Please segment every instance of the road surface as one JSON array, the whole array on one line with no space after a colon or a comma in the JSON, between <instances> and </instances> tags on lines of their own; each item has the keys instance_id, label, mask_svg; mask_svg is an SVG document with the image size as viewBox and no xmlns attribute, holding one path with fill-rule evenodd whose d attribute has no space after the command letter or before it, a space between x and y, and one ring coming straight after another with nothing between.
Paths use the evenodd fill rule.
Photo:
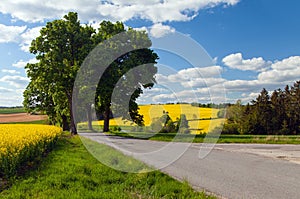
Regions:
<instances>
[{"instance_id":1,"label":"road surface","mask_svg":"<svg viewBox=\"0 0 300 199\"><path fill-rule=\"evenodd\" d=\"M138 159L172 176L177 179L186 180L196 189L212 193L221 198L262 198L266 199L285 198L300 198L300 146L296 145L273 145L251 144L217 144L211 152L203 159L199 159L199 151L202 144L195 144L175 143L171 146L170 143L153 141L130 139L111 136L106 136L100 133L82 133L81 136L87 137L100 143L104 143ZM182 151L185 151L182 156Z\"/></svg>"}]
</instances>

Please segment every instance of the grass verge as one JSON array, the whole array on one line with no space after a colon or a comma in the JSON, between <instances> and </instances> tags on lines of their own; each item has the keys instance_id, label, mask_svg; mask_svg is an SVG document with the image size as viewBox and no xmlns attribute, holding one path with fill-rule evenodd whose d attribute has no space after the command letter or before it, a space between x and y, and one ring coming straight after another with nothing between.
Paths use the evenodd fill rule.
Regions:
<instances>
[{"instance_id":1,"label":"grass verge","mask_svg":"<svg viewBox=\"0 0 300 199\"><path fill-rule=\"evenodd\" d=\"M203 193L196 192L186 183L181 183L166 175L158 171L147 173L141 173L137 174L121 172L112 169L102 164L93 157L86 149L78 136L70 137L65 134L59 140L55 149L44 158L39 166L27 172L13 181L13 185L8 189L0 193L0 198L92 198L214 198ZM144 166L139 161L132 162L134 168ZM96 150L102 150L107 155L112 152L107 153L108 147L100 148ZM91 142L88 144L97 144ZM120 152L120 160L122 155ZM124 161L128 161L125 157Z\"/></svg>"},{"instance_id":2,"label":"grass verge","mask_svg":"<svg viewBox=\"0 0 300 199\"><path fill-rule=\"evenodd\" d=\"M220 135L220 136L217 143L247 143L268 144L300 144L300 135ZM206 136L206 134L194 135L185 134L165 133L150 134L147 137L147 133L134 132L130 132L130 134L122 132L111 132L111 134L123 137L134 138L136 139L140 137L144 137L143 139L159 141L165 141L170 142L168 141L184 142L193 140L194 143L203 143ZM211 134L210 137L214 137ZM175 137L176 135L176 139L174 139Z\"/></svg>"},{"instance_id":3,"label":"grass verge","mask_svg":"<svg viewBox=\"0 0 300 199\"><path fill-rule=\"evenodd\" d=\"M21 122L15 122L1 123L2 124L40 124L49 125L49 124L48 120L37 120L35 121Z\"/></svg>"},{"instance_id":4,"label":"grass verge","mask_svg":"<svg viewBox=\"0 0 300 199\"><path fill-rule=\"evenodd\" d=\"M22 113L26 113L25 109L21 107L14 107L10 108L0 108L0 114L9 114Z\"/></svg>"}]
</instances>

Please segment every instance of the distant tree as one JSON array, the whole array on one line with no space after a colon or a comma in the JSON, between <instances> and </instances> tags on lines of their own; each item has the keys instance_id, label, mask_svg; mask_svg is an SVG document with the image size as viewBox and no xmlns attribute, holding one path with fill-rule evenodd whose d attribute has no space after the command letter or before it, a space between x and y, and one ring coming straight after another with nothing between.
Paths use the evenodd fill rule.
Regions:
<instances>
[{"instance_id":1,"label":"distant tree","mask_svg":"<svg viewBox=\"0 0 300 199\"><path fill-rule=\"evenodd\" d=\"M245 106L238 103L234 105L230 105L227 110L226 115L227 120L224 126L222 133L229 133L236 134L234 133L245 134L300 134L300 81L296 81L291 87L287 85L284 90L278 89L274 91L270 97L267 90L263 89L256 99L252 101L252 105L248 104Z\"/></svg>"},{"instance_id":2,"label":"distant tree","mask_svg":"<svg viewBox=\"0 0 300 199\"><path fill-rule=\"evenodd\" d=\"M224 108L223 108L219 110L217 114L217 117L220 118L224 118L226 113L226 109Z\"/></svg>"},{"instance_id":3,"label":"distant tree","mask_svg":"<svg viewBox=\"0 0 300 199\"><path fill-rule=\"evenodd\" d=\"M190 132L189 128L188 121L185 114L181 114L180 117L177 122L176 127L176 131L180 133L188 133Z\"/></svg>"},{"instance_id":4,"label":"distant tree","mask_svg":"<svg viewBox=\"0 0 300 199\"><path fill-rule=\"evenodd\" d=\"M252 101L254 108L254 112L256 120L256 124L255 124L257 128L256 130L258 134L266 134L270 133L271 122L272 116L271 105L270 101L270 97L267 90L264 88L256 99L257 100Z\"/></svg>"}]
</instances>

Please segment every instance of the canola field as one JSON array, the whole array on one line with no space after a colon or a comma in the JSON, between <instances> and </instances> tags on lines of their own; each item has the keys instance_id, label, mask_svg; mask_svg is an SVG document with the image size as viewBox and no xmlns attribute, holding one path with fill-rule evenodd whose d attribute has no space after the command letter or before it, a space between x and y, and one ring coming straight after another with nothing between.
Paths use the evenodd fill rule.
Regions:
<instances>
[{"instance_id":1,"label":"canola field","mask_svg":"<svg viewBox=\"0 0 300 199\"><path fill-rule=\"evenodd\" d=\"M25 124L0 124L0 175L8 177L14 175L19 168L25 163L32 160L38 156L42 155L45 151L51 149L54 145L58 137L62 131L59 127L43 125Z\"/></svg>"},{"instance_id":2,"label":"canola field","mask_svg":"<svg viewBox=\"0 0 300 199\"><path fill-rule=\"evenodd\" d=\"M196 134L206 133L210 132L215 128L222 125L226 121L222 118L216 120L219 109L207 108L201 108L192 106L189 104L168 104L166 105L140 105L139 108L140 108L139 113L144 116L144 120L145 126L149 126L154 119L161 117L164 113L168 113L170 117L171 117L173 121L180 117L180 114L185 114L188 121L189 119L189 124L191 131L191 133ZM135 125L129 121L125 121L120 118L115 118L110 120L110 126L128 126ZM103 125L103 120L96 123L102 125Z\"/></svg>"}]
</instances>

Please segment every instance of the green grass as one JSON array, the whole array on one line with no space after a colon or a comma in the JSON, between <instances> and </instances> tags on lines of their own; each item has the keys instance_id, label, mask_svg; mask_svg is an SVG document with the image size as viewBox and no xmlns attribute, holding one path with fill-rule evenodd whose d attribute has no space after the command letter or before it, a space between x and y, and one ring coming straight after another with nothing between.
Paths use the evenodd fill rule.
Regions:
<instances>
[{"instance_id":1,"label":"green grass","mask_svg":"<svg viewBox=\"0 0 300 199\"><path fill-rule=\"evenodd\" d=\"M36 120L38 121L34 121L22 122L13 122L8 124L47 124L45 125L49 124L48 121L49 120Z\"/></svg>"},{"instance_id":2,"label":"green grass","mask_svg":"<svg viewBox=\"0 0 300 199\"><path fill-rule=\"evenodd\" d=\"M26 113L25 109L22 107L14 107L10 108L0 108L0 114L9 114L22 113Z\"/></svg>"},{"instance_id":3,"label":"green grass","mask_svg":"<svg viewBox=\"0 0 300 199\"><path fill-rule=\"evenodd\" d=\"M250 143L271 144L300 144L300 135L220 135L220 136L217 143ZM159 141L166 141L187 142L202 143L204 140L206 135L204 134L197 135L179 134L177 135L176 139L174 139L176 135L175 133L158 133L154 135L152 134L143 133L137 132L126 133L120 132L113 132L110 134L113 134L118 136L138 139L140 137L145 137L141 139L143 139ZM214 138L212 135L209 137Z\"/></svg>"},{"instance_id":4,"label":"green grass","mask_svg":"<svg viewBox=\"0 0 300 199\"><path fill-rule=\"evenodd\" d=\"M65 135L57 142L57 147L42 160L39 166L13 180L12 185L9 189L0 193L0 198L73 198L165 198L213 198L202 193L196 192L185 182L181 183L166 175L158 171L147 173L142 173L136 174L117 171L106 166L95 159L86 149L78 136L70 137ZM110 156L114 154L118 157L119 162L132 160L132 158L127 157L116 151L109 149L109 147L88 141L86 143L94 146L97 145L96 150L104 155ZM132 167L141 169L146 166L135 160L132 163Z\"/></svg>"},{"instance_id":5,"label":"green grass","mask_svg":"<svg viewBox=\"0 0 300 199\"><path fill-rule=\"evenodd\" d=\"M0 124L43 124L48 125L49 124L47 120L38 120L36 121L21 122L16 122L2 123Z\"/></svg>"}]
</instances>

